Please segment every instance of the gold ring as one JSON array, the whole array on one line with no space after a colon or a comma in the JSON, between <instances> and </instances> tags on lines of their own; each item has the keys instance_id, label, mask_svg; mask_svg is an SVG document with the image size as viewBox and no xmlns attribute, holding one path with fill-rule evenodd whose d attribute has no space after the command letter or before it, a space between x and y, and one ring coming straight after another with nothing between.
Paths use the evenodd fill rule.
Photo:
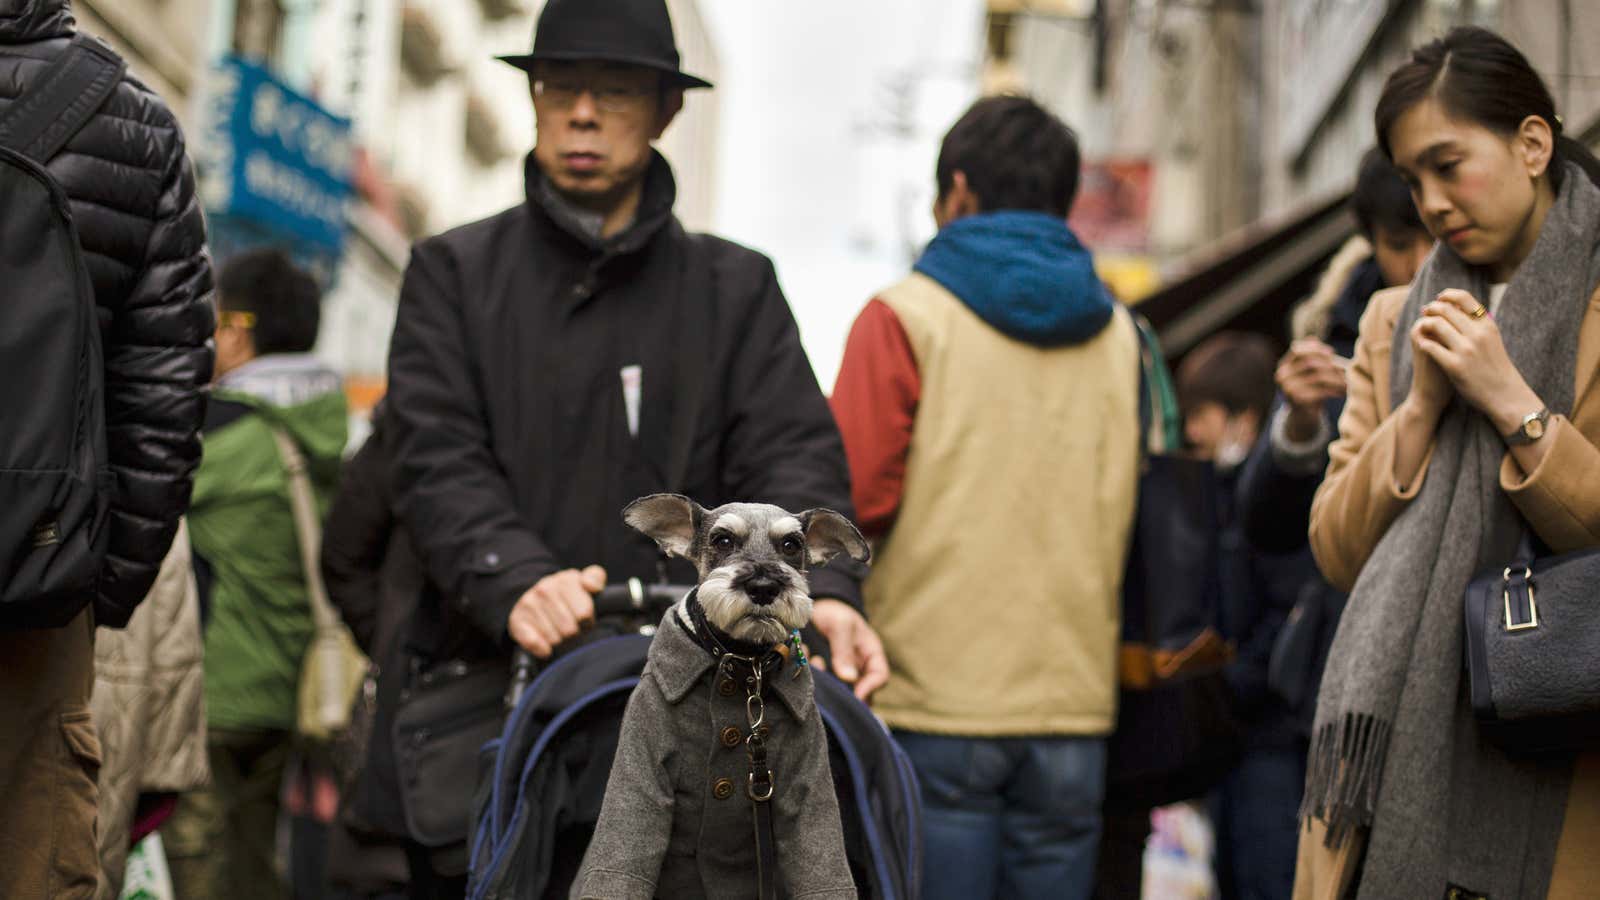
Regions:
<instances>
[{"instance_id":1,"label":"gold ring","mask_svg":"<svg viewBox=\"0 0 1600 900\"><path fill-rule=\"evenodd\" d=\"M1472 319L1482 319L1487 313L1486 307L1480 304L1473 310L1469 314Z\"/></svg>"}]
</instances>

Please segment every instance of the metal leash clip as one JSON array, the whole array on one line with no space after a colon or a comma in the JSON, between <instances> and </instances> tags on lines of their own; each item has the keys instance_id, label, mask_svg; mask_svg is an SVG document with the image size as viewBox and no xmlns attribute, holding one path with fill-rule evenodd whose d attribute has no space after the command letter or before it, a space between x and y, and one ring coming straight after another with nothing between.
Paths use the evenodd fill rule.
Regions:
<instances>
[{"instance_id":1,"label":"metal leash clip","mask_svg":"<svg viewBox=\"0 0 1600 900\"><path fill-rule=\"evenodd\" d=\"M762 669L760 660L751 660L752 676L746 681L749 692L746 699L746 707L749 732L745 741L751 767L747 782L747 793L754 802L761 803L769 801L774 794L775 786L771 771L766 762L766 751L763 734L765 717L764 700L762 696Z\"/></svg>"}]
</instances>

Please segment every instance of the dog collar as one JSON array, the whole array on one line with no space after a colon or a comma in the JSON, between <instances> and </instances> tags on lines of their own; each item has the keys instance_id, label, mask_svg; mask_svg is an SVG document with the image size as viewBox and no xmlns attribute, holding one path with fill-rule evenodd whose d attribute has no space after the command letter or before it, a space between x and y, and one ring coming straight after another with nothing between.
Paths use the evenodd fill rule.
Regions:
<instances>
[{"instance_id":1,"label":"dog collar","mask_svg":"<svg viewBox=\"0 0 1600 900\"><path fill-rule=\"evenodd\" d=\"M758 664L765 670L780 666L783 658L774 646L736 639L710 624L698 599L697 589L691 591L685 600L684 607L689 616L690 623L682 623L695 642L720 664L726 656L745 662L753 667Z\"/></svg>"}]
</instances>

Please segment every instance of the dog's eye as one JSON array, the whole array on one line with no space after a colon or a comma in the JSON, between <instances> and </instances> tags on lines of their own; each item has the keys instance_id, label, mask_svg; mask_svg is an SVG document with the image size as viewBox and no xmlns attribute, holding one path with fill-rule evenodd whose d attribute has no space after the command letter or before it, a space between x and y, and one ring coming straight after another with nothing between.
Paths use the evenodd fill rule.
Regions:
<instances>
[{"instance_id":1,"label":"dog's eye","mask_svg":"<svg viewBox=\"0 0 1600 900\"><path fill-rule=\"evenodd\" d=\"M784 538L781 543L781 548L784 553L791 556L798 555L803 549L803 542L796 536L791 535Z\"/></svg>"},{"instance_id":2,"label":"dog's eye","mask_svg":"<svg viewBox=\"0 0 1600 900\"><path fill-rule=\"evenodd\" d=\"M726 551L734 548L735 542L731 535L724 533L720 533L712 536L711 543L714 548L720 551Z\"/></svg>"}]
</instances>

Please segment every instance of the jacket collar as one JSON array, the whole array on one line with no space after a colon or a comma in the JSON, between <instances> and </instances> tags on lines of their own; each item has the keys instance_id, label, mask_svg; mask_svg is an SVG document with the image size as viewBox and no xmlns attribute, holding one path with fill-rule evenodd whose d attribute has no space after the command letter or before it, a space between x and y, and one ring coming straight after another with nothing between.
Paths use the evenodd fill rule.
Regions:
<instances>
[{"instance_id":1,"label":"jacket collar","mask_svg":"<svg viewBox=\"0 0 1600 900\"><path fill-rule=\"evenodd\" d=\"M572 207L550 188L531 151L525 159L525 192L528 205L539 225L555 232L578 247L583 256L621 256L639 251L665 226L673 219L673 207L676 197L676 182L669 163L658 151L651 150L652 158L645 175L644 190L634 222L622 232L610 238L601 238L582 212Z\"/></svg>"},{"instance_id":2,"label":"jacket collar","mask_svg":"<svg viewBox=\"0 0 1600 900\"><path fill-rule=\"evenodd\" d=\"M716 667L716 662L685 628L680 613L684 604L680 602L666 613L649 648L647 674L653 674L667 701L675 705L684 699L710 670ZM814 704L812 674L809 666L797 667L787 660L768 680L771 694L776 694L798 722L810 716Z\"/></svg>"},{"instance_id":3,"label":"jacket collar","mask_svg":"<svg viewBox=\"0 0 1600 900\"><path fill-rule=\"evenodd\" d=\"M75 21L68 7L68 0L22 0L18 3L14 1L9 3L0 4L0 44L19 44L71 35L75 29Z\"/></svg>"},{"instance_id":4,"label":"jacket collar","mask_svg":"<svg viewBox=\"0 0 1600 900\"><path fill-rule=\"evenodd\" d=\"M300 354L284 353L258 357L242 365L218 379L215 386L216 390L246 395L260 402L279 407L296 406L321 396L342 390L342 378L318 358L308 353Z\"/></svg>"}]
</instances>

